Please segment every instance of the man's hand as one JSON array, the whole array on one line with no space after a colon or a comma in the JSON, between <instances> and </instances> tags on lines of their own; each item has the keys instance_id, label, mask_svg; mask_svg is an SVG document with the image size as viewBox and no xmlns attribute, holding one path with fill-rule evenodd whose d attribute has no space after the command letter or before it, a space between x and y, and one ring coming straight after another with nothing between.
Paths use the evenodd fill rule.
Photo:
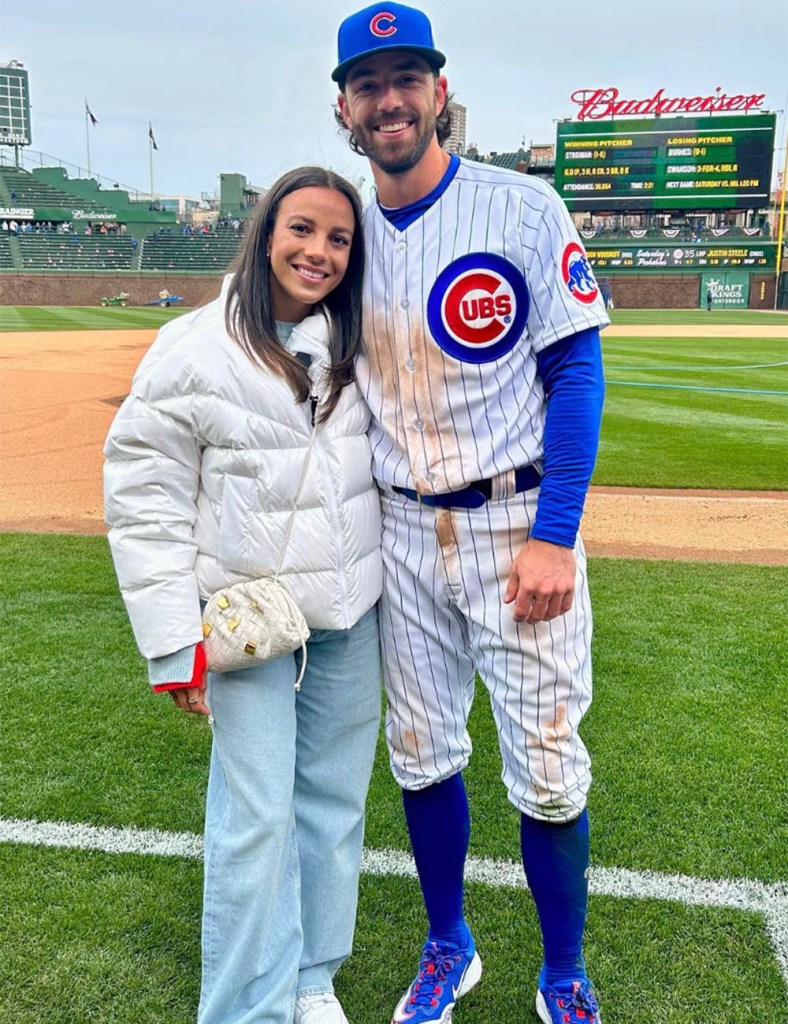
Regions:
<instances>
[{"instance_id":1,"label":"man's hand","mask_svg":"<svg viewBox=\"0 0 788 1024\"><path fill-rule=\"evenodd\" d=\"M575 586L575 559L573 550L531 537L521 549L512 564L503 603L514 603L514 621L532 623L550 620L570 610L572 606Z\"/></svg>"}]
</instances>

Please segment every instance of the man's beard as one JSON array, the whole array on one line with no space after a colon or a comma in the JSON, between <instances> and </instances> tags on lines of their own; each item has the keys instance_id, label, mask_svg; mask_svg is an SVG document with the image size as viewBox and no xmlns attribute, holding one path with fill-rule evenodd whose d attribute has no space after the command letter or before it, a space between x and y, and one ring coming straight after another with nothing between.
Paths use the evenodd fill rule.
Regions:
<instances>
[{"instance_id":1,"label":"man's beard","mask_svg":"<svg viewBox=\"0 0 788 1024\"><path fill-rule=\"evenodd\" d=\"M386 120L391 124L399 120L412 120L418 133L415 141L409 149L403 148L398 151L386 143L374 129L353 125L352 131L358 144L366 156L383 171L388 174L395 175L406 173L418 164L430 145L436 130L436 117L433 112L421 129L418 117L406 117L398 118L393 115Z\"/></svg>"}]
</instances>

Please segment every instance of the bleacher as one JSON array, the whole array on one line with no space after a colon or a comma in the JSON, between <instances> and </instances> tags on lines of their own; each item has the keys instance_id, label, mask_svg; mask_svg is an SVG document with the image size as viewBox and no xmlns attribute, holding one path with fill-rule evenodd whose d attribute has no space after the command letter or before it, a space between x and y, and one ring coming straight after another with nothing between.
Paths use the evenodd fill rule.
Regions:
<instances>
[{"instance_id":1,"label":"bleacher","mask_svg":"<svg viewBox=\"0 0 788 1024\"><path fill-rule=\"evenodd\" d=\"M5 187L12 205L19 206L45 207L50 208L79 206L82 210L101 209L94 200L76 195L37 179L27 172L7 167L0 167L0 180Z\"/></svg>"},{"instance_id":2,"label":"bleacher","mask_svg":"<svg viewBox=\"0 0 788 1024\"><path fill-rule=\"evenodd\" d=\"M9 240L7 237L0 236L0 270L13 270L14 266L13 255L10 247Z\"/></svg>"},{"instance_id":3,"label":"bleacher","mask_svg":"<svg viewBox=\"0 0 788 1024\"><path fill-rule=\"evenodd\" d=\"M112 235L72 236L54 233L24 234L18 236L23 270L56 270L79 271L112 270L130 270L133 252L129 238L123 235Z\"/></svg>"},{"instance_id":4,"label":"bleacher","mask_svg":"<svg viewBox=\"0 0 788 1024\"><path fill-rule=\"evenodd\" d=\"M160 234L146 238L142 244L140 270L197 271L219 273L226 269L236 256L242 233L229 228L211 232L207 234L197 233L190 235L174 234Z\"/></svg>"},{"instance_id":5,"label":"bleacher","mask_svg":"<svg viewBox=\"0 0 788 1024\"><path fill-rule=\"evenodd\" d=\"M513 170L517 169L519 165L524 164L527 155L522 149L518 151L507 153L491 153L488 163L492 166Z\"/></svg>"}]
</instances>

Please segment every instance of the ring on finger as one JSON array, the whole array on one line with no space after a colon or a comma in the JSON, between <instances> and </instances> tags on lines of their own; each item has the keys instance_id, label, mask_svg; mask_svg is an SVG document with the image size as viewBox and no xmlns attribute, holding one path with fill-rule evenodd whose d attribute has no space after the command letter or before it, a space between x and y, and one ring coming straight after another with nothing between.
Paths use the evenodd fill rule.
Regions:
<instances>
[{"instance_id":1,"label":"ring on finger","mask_svg":"<svg viewBox=\"0 0 788 1024\"><path fill-rule=\"evenodd\" d=\"M197 697L190 697L192 698L187 698L187 703L191 705L194 704L199 703L199 698Z\"/></svg>"}]
</instances>

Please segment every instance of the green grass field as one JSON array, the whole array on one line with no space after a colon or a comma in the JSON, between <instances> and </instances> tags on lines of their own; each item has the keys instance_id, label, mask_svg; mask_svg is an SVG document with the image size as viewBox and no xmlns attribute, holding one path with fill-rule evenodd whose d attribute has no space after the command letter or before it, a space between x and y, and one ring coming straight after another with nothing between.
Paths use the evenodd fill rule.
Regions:
<instances>
[{"instance_id":1,"label":"green grass field","mask_svg":"<svg viewBox=\"0 0 788 1024\"><path fill-rule=\"evenodd\" d=\"M189 311L186 307L176 305L168 309L140 306L122 307L0 306L0 331L50 330L132 329L139 327L156 326ZM610 312L611 323L617 326L670 325L712 325L727 326L732 325L784 327L788 331L788 313L781 311L744 310L736 309L715 309L710 313L700 309L669 309L665 310L645 309L617 309Z\"/></svg>"},{"instance_id":2,"label":"green grass field","mask_svg":"<svg viewBox=\"0 0 788 1024\"><path fill-rule=\"evenodd\" d=\"M185 312L183 308L176 306L165 309L158 307L54 307L0 306L0 331L118 330L156 328Z\"/></svg>"},{"instance_id":3,"label":"green grass field","mask_svg":"<svg viewBox=\"0 0 788 1024\"><path fill-rule=\"evenodd\" d=\"M786 313L720 309L709 313L704 310L615 310L612 315L614 326L676 325L743 325L751 328L751 335L743 338L627 337L602 334L607 391L600 450L594 484L662 487L782 490L788 488L788 458L786 454L786 428L788 424L788 338L762 338L757 328L766 325L788 328Z\"/></svg>"},{"instance_id":4,"label":"green grass field","mask_svg":"<svg viewBox=\"0 0 788 1024\"><path fill-rule=\"evenodd\" d=\"M0 331L45 330L129 329L158 326L187 311L184 307L175 306L167 310L155 307L89 307L7 306L0 308ZM633 310L611 310L611 322L617 325L735 324L788 326L788 315L784 312L726 309L713 310L710 314L703 310Z\"/></svg>"},{"instance_id":5,"label":"green grass field","mask_svg":"<svg viewBox=\"0 0 788 1024\"><path fill-rule=\"evenodd\" d=\"M596 763L591 800L594 869L659 881L678 874L720 890L727 884L773 884L788 877L785 774L782 747L788 592L785 569L595 559L589 567L596 608L596 695L583 731ZM0 748L1 817L200 833L209 745L208 723L177 713L167 698L150 695L124 612L104 538L0 534L4 709ZM0 842L0 1024L189 1024L198 990L201 866L195 859L40 847ZM586 956L602 996L606 1024L780 1024L787 994L764 918L750 906L693 905L666 881L660 893L596 894L591 899ZM380 1024L409 980L425 926L417 885L410 878L366 874L362 881L356 956L340 973L337 986L354 1024ZM532 992L539 959L536 917L526 891L470 882L467 906L487 968L482 984L456 1010L455 1024L533 1024ZM467 779L473 814L472 858L518 861L517 815L504 796L493 722L481 686L471 717L475 751ZM390 778L382 742L370 795L366 845L370 851L408 849L397 788ZM788 895L776 907L788 922Z\"/></svg>"},{"instance_id":6,"label":"green grass field","mask_svg":"<svg viewBox=\"0 0 788 1024\"><path fill-rule=\"evenodd\" d=\"M682 488L781 490L788 488L788 462L785 439L788 422L788 339L759 338L758 327L767 324L788 327L788 315L740 310L615 310L613 314L615 325L686 324L751 325L752 336L744 338L645 338L602 335L605 369L608 384L600 450L593 484ZM112 308L0 307L0 330L58 330L155 328L184 312L178 308Z\"/></svg>"},{"instance_id":7,"label":"green grass field","mask_svg":"<svg viewBox=\"0 0 788 1024\"><path fill-rule=\"evenodd\" d=\"M595 702L582 729L596 768L591 797L593 871L586 954L608 1024L782 1024L788 992L788 792L784 747L788 573L781 568L596 559L589 570L595 605ZM195 858L55 847L49 824L43 846L21 841L11 819L200 834L210 739L207 723L177 713L167 698L149 694L103 537L0 534L0 656L3 703L0 738L0 1024L190 1024L198 996L201 863ZM751 338L603 337L608 390L596 484L786 489L787 342L757 336L761 324L788 324L785 316L745 311L614 311L615 324L750 324ZM468 883L468 912L485 964L485 978L456 1010L455 1024L536 1024L532 997L540 957L537 922L529 895L510 880L519 879L517 814L504 797L492 713L480 685L470 724L476 749L467 776L473 819L471 875L488 880ZM355 957L338 975L337 987L353 1024L385 1023L413 971L426 925L416 881L381 869L379 858L408 849L399 793L389 774L382 739L370 797L366 840L371 868L362 878ZM125 329L159 326L184 310L0 308L0 330Z\"/></svg>"},{"instance_id":8,"label":"green grass field","mask_svg":"<svg viewBox=\"0 0 788 1024\"><path fill-rule=\"evenodd\" d=\"M788 422L788 340L757 338L632 338L602 335L607 388L600 449L594 484L663 487L780 490L788 488L788 459L785 452Z\"/></svg>"},{"instance_id":9,"label":"green grass field","mask_svg":"<svg viewBox=\"0 0 788 1024\"><path fill-rule=\"evenodd\" d=\"M788 312L780 311L717 308L708 312L704 309L616 309L610 312L611 323L618 325L651 325L655 324L674 325L704 325L715 324L770 325L788 327Z\"/></svg>"}]
</instances>

